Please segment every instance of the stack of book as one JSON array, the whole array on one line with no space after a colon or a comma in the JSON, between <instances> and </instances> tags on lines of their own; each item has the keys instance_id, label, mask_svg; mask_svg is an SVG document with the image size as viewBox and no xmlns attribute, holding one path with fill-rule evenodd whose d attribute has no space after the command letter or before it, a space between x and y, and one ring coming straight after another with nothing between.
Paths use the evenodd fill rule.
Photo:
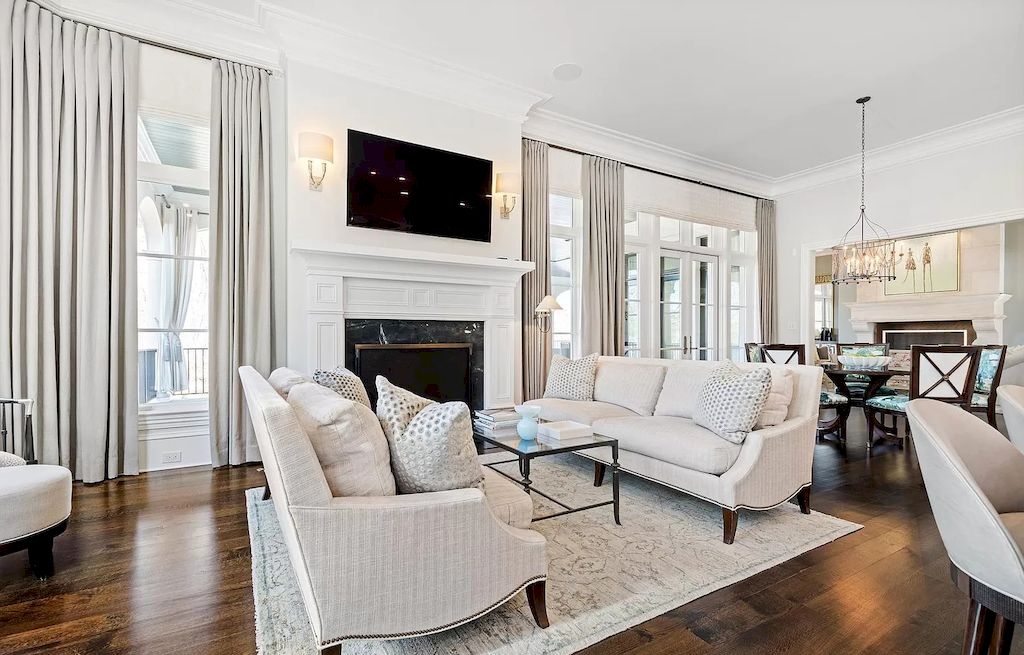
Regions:
<instances>
[{"instance_id":1,"label":"stack of book","mask_svg":"<svg viewBox=\"0 0 1024 655\"><path fill-rule=\"evenodd\" d=\"M490 437L497 436L514 435L516 426L520 418L518 414L512 409L493 409L489 410L476 410L474 418L474 430L481 435Z\"/></svg>"}]
</instances>

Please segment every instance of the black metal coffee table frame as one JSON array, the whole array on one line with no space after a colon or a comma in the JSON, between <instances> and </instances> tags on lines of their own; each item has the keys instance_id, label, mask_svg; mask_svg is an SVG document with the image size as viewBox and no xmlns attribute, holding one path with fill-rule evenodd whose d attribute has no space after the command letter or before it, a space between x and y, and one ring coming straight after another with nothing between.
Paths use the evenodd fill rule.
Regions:
<instances>
[{"instance_id":1,"label":"black metal coffee table frame","mask_svg":"<svg viewBox=\"0 0 1024 655\"><path fill-rule=\"evenodd\" d=\"M492 462L485 465L501 475L521 486L529 494L536 494L563 508L564 510L534 518L534 522L612 505L615 523L621 526L620 513L618 443L616 439L595 435L589 438L593 441L583 441L578 438L565 439L565 445L560 445L558 441L541 440L537 441L527 441L497 438L477 433L475 437L486 443L516 455L518 458ZM572 507L535 487L530 477L532 460L540 457L597 448L610 447L612 452L612 462L608 465L612 474L612 499L579 507ZM521 479L517 479L496 467L501 464L517 463ZM543 445L547 448L531 452L519 448L524 444L528 446Z\"/></svg>"}]
</instances>

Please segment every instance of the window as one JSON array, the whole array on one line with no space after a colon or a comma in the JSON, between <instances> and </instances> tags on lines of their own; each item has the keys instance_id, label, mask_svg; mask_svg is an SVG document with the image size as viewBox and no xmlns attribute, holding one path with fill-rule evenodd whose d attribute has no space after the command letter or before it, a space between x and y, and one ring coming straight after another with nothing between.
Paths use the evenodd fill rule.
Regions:
<instances>
[{"instance_id":1,"label":"window","mask_svg":"<svg viewBox=\"0 0 1024 655\"><path fill-rule=\"evenodd\" d=\"M578 253L580 221L582 206L581 201L572 197L552 194L549 198L549 212L550 234L549 240L550 260L551 293L563 309L552 313L552 353L572 357L577 351L579 340L579 319L577 311L579 289L575 282L579 277L578 267L581 260Z\"/></svg>"},{"instance_id":2,"label":"window","mask_svg":"<svg viewBox=\"0 0 1024 655\"><path fill-rule=\"evenodd\" d=\"M733 361L741 362L746 360L744 345L748 340L748 305L747 272L744 266L734 264L730 266L729 281L729 356Z\"/></svg>"},{"instance_id":3,"label":"window","mask_svg":"<svg viewBox=\"0 0 1024 655\"><path fill-rule=\"evenodd\" d=\"M138 284L138 401L141 408L155 408L161 405L206 408L208 388L209 343L208 327L210 218L209 213L209 124L206 118L191 118L143 108L140 113L137 237Z\"/></svg>"},{"instance_id":4,"label":"window","mask_svg":"<svg viewBox=\"0 0 1024 655\"><path fill-rule=\"evenodd\" d=\"M826 283L816 283L814 289L814 328L816 337L820 338L824 328L834 328L834 316L833 285L830 281Z\"/></svg>"},{"instance_id":5,"label":"window","mask_svg":"<svg viewBox=\"0 0 1024 655\"><path fill-rule=\"evenodd\" d=\"M717 258L690 258L692 291L690 295L692 328L686 354L692 354L694 359L705 360L717 360L716 344L717 342L716 283Z\"/></svg>"},{"instance_id":6,"label":"window","mask_svg":"<svg viewBox=\"0 0 1024 655\"><path fill-rule=\"evenodd\" d=\"M630 357L641 357L640 342L640 313L641 309L639 275L639 257L636 252L625 254L626 295L625 300L625 336L624 355Z\"/></svg>"}]
</instances>

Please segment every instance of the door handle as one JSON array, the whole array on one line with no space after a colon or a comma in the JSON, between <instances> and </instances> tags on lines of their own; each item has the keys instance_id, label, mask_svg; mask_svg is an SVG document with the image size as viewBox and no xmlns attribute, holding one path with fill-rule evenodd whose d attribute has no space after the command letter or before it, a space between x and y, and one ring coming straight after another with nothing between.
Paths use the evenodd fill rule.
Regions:
<instances>
[{"instance_id":1,"label":"door handle","mask_svg":"<svg viewBox=\"0 0 1024 655\"><path fill-rule=\"evenodd\" d=\"M689 342L689 337L684 335L683 340L683 353L684 355L688 355L690 351Z\"/></svg>"}]
</instances>

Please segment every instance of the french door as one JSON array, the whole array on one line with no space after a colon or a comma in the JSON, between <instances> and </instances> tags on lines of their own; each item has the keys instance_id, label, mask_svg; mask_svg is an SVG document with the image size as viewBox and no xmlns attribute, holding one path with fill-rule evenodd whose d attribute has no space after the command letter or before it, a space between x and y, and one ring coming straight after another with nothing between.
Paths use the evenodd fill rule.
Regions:
<instances>
[{"instance_id":1,"label":"french door","mask_svg":"<svg viewBox=\"0 0 1024 655\"><path fill-rule=\"evenodd\" d=\"M679 359L718 360L718 256L680 251L662 250L659 259L660 315L659 355L663 358Z\"/></svg>"}]
</instances>

